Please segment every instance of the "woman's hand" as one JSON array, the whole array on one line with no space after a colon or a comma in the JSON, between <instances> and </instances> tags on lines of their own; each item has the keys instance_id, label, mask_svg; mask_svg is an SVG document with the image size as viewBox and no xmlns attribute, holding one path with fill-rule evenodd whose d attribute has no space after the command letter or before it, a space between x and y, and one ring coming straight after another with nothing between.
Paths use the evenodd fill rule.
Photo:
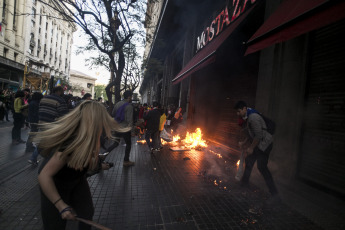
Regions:
<instances>
[{"instance_id":1,"label":"woman's hand","mask_svg":"<svg viewBox=\"0 0 345 230\"><path fill-rule=\"evenodd\" d=\"M74 220L75 222L76 218L76 215L73 209L70 207L66 205L66 207L64 209L60 210L59 211L62 219L69 220Z\"/></svg>"},{"instance_id":2,"label":"woman's hand","mask_svg":"<svg viewBox=\"0 0 345 230\"><path fill-rule=\"evenodd\" d=\"M76 220L76 215L73 209L69 206L60 198L60 199L56 201L54 205L58 210L60 214L62 219L71 220Z\"/></svg>"}]
</instances>

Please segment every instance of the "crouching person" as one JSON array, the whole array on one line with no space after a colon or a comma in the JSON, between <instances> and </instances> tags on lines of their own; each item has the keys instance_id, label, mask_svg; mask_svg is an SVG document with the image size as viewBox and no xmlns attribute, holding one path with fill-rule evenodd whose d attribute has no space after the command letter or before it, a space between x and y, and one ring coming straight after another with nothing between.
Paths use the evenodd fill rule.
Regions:
<instances>
[{"instance_id":1,"label":"crouching person","mask_svg":"<svg viewBox=\"0 0 345 230\"><path fill-rule=\"evenodd\" d=\"M42 131L37 133L34 139L39 144L40 152L45 158L40 166L38 180L39 180L41 195L41 210L44 229L65 229L66 225L66 220L76 220L76 216L86 219L92 220L94 209L89 186L86 177L87 170L98 166L98 155L100 147L100 137L103 132L108 138L112 138L111 131L115 130L117 123L108 114L104 106L97 102L89 100L83 102L75 109L55 122L42 125ZM91 229L90 226L80 222L79 229Z\"/></svg>"}]
</instances>

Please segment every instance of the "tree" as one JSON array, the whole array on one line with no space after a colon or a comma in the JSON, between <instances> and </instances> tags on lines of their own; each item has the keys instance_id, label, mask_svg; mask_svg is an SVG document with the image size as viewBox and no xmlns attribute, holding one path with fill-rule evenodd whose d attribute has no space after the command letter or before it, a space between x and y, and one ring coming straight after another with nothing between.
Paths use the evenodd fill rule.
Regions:
<instances>
[{"instance_id":1,"label":"tree","mask_svg":"<svg viewBox=\"0 0 345 230\"><path fill-rule=\"evenodd\" d=\"M104 101L108 101L108 97L107 96L104 92L105 92L105 87L107 86L103 85L96 85L95 88L95 96L96 94L95 99L97 99L99 97L103 97L104 99Z\"/></svg>"},{"instance_id":2,"label":"tree","mask_svg":"<svg viewBox=\"0 0 345 230\"><path fill-rule=\"evenodd\" d=\"M87 51L95 50L99 51L99 55L90 59L91 64L96 65L104 65L110 72L110 82L105 89L109 100L110 110L113 106L112 95L115 94L115 103L121 99L121 91L128 89L132 89L138 87L140 76L140 72L138 67L132 69L136 70L131 72L131 66L135 67L135 62L138 57L134 43L142 38L144 34L142 17L145 13L146 0L61 0L57 1L37 0L60 13L62 20L67 20L76 23L88 37L88 45L82 48ZM110 90L114 87L114 91Z\"/></svg>"}]
</instances>

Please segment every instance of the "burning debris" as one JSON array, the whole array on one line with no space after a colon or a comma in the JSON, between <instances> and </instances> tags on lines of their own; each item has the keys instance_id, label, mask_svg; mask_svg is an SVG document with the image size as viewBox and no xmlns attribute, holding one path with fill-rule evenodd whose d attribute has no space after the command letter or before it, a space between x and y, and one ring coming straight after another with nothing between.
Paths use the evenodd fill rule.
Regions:
<instances>
[{"instance_id":1,"label":"burning debris","mask_svg":"<svg viewBox=\"0 0 345 230\"><path fill-rule=\"evenodd\" d=\"M193 149L201 151L204 148L208 146L206 143L207 142L203 139L202 138L202 133L200 128L197 128L194 133L191 133L187 132L185 139L181 139L180 135L177 135L179 134L173 136L173 141L168 144L170 144L176 146L178 145L179 147L174 148L170 148L171 150L176 151L186 151L186 149L190 150ZM173 129L172 132L173 134Z\"/></svg>"}]
</instances>

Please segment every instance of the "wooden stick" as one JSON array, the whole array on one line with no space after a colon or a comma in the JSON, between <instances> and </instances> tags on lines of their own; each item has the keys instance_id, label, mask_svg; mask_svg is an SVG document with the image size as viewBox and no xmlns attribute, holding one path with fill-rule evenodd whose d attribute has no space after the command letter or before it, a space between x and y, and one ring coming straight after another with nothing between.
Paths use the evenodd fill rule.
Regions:
<instances>
[{"instance_id":1,"label":"wooden stick","mask_svg":"<svg viewBox=\"0 0 345 230\"><path fill-rule=\"evenodd\" d=\"M77 217L76 218L77 220L84 223L94 227L101 230L111 230L111 229L99 224L92 221Z\"/></svg>"}]
</instances>

